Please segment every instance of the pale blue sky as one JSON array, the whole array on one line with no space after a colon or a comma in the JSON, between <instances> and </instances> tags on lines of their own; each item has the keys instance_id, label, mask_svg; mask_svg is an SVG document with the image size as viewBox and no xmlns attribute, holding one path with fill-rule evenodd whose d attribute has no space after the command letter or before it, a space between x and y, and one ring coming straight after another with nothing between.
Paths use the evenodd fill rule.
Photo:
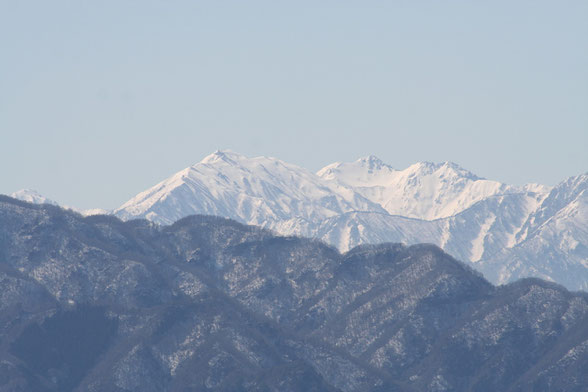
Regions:
<instances>
[{"instance_id":1,"label":"pale blue sky","mask_svg":"<svg viewBox=\"0 0 588 392\"><path fill-rule=\"evenodd\" d=\"M372 153L399 169L417 161L453 161L481 176L511 183L538 182L550 184L588 170L588 1L149 1L53 1L0 0L0 194L30 187L62 203L83 208L114 208L139 192L218 149L230 149L252 156L271 155L313 170L335 161L349 161Z\"/></svg>"}]
</instances>

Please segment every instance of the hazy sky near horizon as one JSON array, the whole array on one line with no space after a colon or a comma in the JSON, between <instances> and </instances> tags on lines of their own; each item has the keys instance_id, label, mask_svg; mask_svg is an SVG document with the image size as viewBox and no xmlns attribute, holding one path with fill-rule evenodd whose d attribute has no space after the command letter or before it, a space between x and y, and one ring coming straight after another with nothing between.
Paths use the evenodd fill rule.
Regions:
<instances>
[{"instance_id":1,"label":"hazy sky near horizon","mask_svg":"<svg viewBox=\"0 0 588 392\"><path fill-rule=\"evenodd\" d=\"M400 170L417 161L453 161L483 177L516 184L531 182L551 184L588 170L588 2L584 1L247 1L58 1L0 1L0 194L30 187L63 204L83 208L115 208L139 192L219 149L230 149L249 156L270 155L315 171L329 163L375 155Z\"/></svg>"}]
</instances>

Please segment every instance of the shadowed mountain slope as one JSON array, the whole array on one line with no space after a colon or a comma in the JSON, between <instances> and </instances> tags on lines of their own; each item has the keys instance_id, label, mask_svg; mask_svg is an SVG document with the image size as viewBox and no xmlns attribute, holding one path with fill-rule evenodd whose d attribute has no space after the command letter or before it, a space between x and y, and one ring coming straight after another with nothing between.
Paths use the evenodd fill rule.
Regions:
<instances>
[{"instance_id":1,"label":"shadowed mountain slope","mask_svg":"<svg viewBox=\"0 0 588 392\"><path fill-rule=\"evenodd\" d=\"M294 237L280 237L260 228L217 217L191 216L165 227L142 220L121 221L111 216L87 217L49 205L35 205L0 196L0 391L424 391L582 391L588 384L585 368L588 361L588 296L538 279L527 279L496 288L471 269L433 245L363 245L343 254L322 242Z\"/></svg>"}]
</instances>

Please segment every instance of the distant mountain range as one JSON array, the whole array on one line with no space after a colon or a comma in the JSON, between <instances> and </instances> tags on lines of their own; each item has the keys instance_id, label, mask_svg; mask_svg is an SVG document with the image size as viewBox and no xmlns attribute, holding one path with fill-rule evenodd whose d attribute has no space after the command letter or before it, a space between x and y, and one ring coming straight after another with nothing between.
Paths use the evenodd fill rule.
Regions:
<instances>
[{"instance_id":1,"label":"distant mountain range","mask_svg":"<svg viewBox=\"0 0 588 392\"><path fill-rule=\"evenodd\" d=\"M317 240L273 235L270 231L211 216L190 216L165 227L145 220L122 221L112 216L84 216L49 204L37 205L0 195L0 392L93 392L226 391L267 392L510 391L582 392L588 385L588 293L571 293L562 286L537 279L527 279L495 288L478 273L433 245L406 246L399 244L362 245L343 254ZM568 195L562 195L544 208L546 216L563 203ZM543 225L538 211L532 224ZM337 209L331 203L323 211Z\"/></svg>"},{"instance_id":2,"label":"distant mountain range","mask_svg":"<svg viewBox=\"0 0 588 392\"><path fill-rule=\"evenodd\" d=\"M535 184L513 186L481 178L453 163L418 163L400 171L372 156L349 163L333 163L315 173L274 158L262 157L250 158L231 151L217 151L196 164L179 172L133 198L111 213L125 220L143 218L162 224L170 224L181 218L194 214L216 215L263 227L283 235L295 235L320 239L344 252L358 245L386 242L401 242L406 244L429 243L436 244L454 257L468 262L494 283L501 284L532 276L554 281L574 290L588 290L588 173L572 177L553 187Z\"/></svg>"},{"instance_id":3,"label":"distant mountain range","mask_svg":"<svg viewBox=\"0 0 588 392\"><path fill-rule=\"evenodd\" d=\"M8 195L13 198L31 203L38 204L43 204L58 205L58 203L44 196L38 192L34 190L30 189L23 189Z\"/></svg>"},{"instance_id":4,"label":"distant mountain range","mask_svg":"<svg viewBox=\"0 0 588 392\"><path fill-rule=\"evenodd\" d=\"M168 224L191 214L217 215L264 227L285 235L298 235L320 239L344 251L360 244L391 242L436 244L458 259L470 262L494 283L505 283L524 277L534 276L558 282L572 289L588 290L588 174L570 178L554 187L539 185L512 186L481 178L453 163L417 163L403 170L396 170L372 156L350 163L333 163L315 173L273 158L249 158L233 152L218 151L136 196L113 213L123 219L144 218L160 223Z\"/></svg>"},{"instance_id":5,"label":"distant mountain range","mask_svg":"<svg viewBox=\"0 0 588 392\"><path fill-rule=\"evenodd\" d=\"M77 212L84 216L97 215L102 215L109 214L112 212L107 210L98 208L92 209L81 209L73 207L67 206L62 205L48 198L36 191L32 189L23 189L8 195L11 197L20 200L36 204L48 204L57 206Z\"/></svg>"}]
</instances>

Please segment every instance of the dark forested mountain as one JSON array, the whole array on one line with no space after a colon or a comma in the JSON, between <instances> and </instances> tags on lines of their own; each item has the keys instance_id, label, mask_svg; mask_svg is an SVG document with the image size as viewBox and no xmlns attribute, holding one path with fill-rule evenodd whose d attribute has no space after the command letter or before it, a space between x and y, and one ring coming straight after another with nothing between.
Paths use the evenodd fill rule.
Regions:
<instances>
[{"instance_id":1,"label":"dark forested mountain","mask_svg":"<svg viewBox=\"0 0 588 392\"><path fill-rule=\"evenodd\" d=\"M82 216L51 205L35 205L0 196L0 391L453 391L585 391L588 386L588 294L570 292L558 285L535 279L525 279L503 286L493 286L476 272L432 245L364 245L343 254L319 241L291 237L278 237L265 230L217 217L191 216L165 227L142 220L123 222L112 216Z\"/></svg>"}]
</instances>

